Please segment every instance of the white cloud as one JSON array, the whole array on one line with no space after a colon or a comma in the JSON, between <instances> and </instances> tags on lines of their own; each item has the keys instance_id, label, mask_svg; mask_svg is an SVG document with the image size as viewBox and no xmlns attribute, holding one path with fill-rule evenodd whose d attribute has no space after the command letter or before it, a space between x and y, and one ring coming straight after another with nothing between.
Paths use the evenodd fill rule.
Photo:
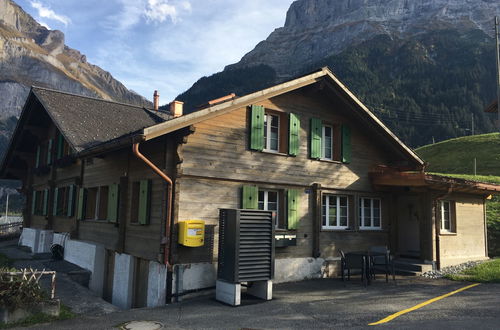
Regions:
<instances>
[{"instance_id":1,"label":"white cloud","mask_svg":"<svg viewBox=\"0 0 500 330\"><path fill-rule=\"evenodd\" d=\"M177 2L166 0L148 0L144 14L148 22L163 22L169 18L174 24L178 21L179 17L179 11L191 12L191 4L187 1L183 1Z\"/></svg>"},{"instance_id":2,"label":"white cloud","mask_svg":"<svg viewBox=\"0 0 500 330\"><path fill-rule=\"evenodd\" d=\"M39 21L38 23L49 30L51 30L50 26L46 23L42 21Z\"/></svg>"},{"instance_id":3,"label":"white cloud","mask_svg":"<svg viewBox=\"0 0 500 330\"><path fill-rule=\"evenodd\" d=\"M53 10L49 8L44 6L41 2L37 1L31 1L31 6L36 9L37 9L39 18L45 18L58 21L62 23L66 26L71 22L70 18L66 16L58 14L56 14Z\"/></svg>"}]
</instances>

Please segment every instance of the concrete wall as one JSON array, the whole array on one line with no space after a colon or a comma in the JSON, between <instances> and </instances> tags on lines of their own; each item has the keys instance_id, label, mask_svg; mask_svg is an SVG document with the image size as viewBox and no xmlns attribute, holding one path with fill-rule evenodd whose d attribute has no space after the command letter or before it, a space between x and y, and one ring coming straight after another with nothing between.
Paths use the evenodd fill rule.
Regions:
<instances>
[{"instance_id":1,"label":"concrete wall","mask_svg":"<svg viewBox=\"0 0 500 330\"><path fill-rule=\"evenodd\" d=\"M132 307L133 297L133 286L135 262L135 258L132 256L127 254L123 254L115 253L115 264L113 282L112 303L117 306L124 309L128 309Z\"/></svg>"},{"instance_id":2,"label":"concrete wall","mask_svg":"<svg viewBox=\"0 0 500 330\"><path fill-rule=\"evenodd\" d=\"M149 263L148 282L147 307L156 307L165 305L166 301L166 277L167 273L166 266L161 264L157 262L152 261Z\"/></svg>"},{"instance_id":3,"label":"concrete wall","mask_svg":"<svg viewBox=\"0 0 500 330\"><path fill-rule=\"evenodd\" d=\"M440 244L440 266L445 267L458 264L472 260L481 260L487 258L485 237L484 210L483 206L484 202L482 198L478 198L463 196L454 196L449 200L454 200L456 207L456 232L452 233L445 233L441 232L439 236Z\"/></svg>"},{"instance_id":4,"label":"concrete wall","mask_svg":"<svg viewBox=\"0 0 500 330\"><path fill-rule=\"evenodd\" d=\"M89 289L102 297L105 269L105 250L103 246L88 242L76 240L67 240L65 246L64 255L64 259L92 272L89 284Z\"/></svg>"},{"instance_id":5,"label":"concrete wall","mask_svg":"<svg viewBox=\"0 0 500 330\"><path fill-rule=\"evenodd\" d=\"M24 228L19 241L19 245L26 246L31 248L32 253L46 253L50 252L50 248L52 244L54 234L52 230L45 230L30 228Z\"/></svg>"}]
</instances>

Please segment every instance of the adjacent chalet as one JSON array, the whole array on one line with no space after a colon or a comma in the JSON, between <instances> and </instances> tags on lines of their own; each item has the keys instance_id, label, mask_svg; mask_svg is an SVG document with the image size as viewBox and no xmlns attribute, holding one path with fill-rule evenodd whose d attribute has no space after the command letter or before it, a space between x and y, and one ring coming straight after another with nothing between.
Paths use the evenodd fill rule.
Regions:
<instances>
[{"instance_id":1,"label":"adjacent chalet","mask_svg":"<svg viewBox=\"0 0 500 330\"><path fill-rule=\"evenodd\" d=\"M261 209L273 211L275 228L275 282L281 282L338 275L339 251L365 250L371 246L388 246L393 254L438 268L467 261L487 258L485 214L485 198L500 191L500 186L426 174L424 161L405 145L326 68L245 96L220 99L195 112L182 115L182 102L172 101L170 113L34 87L30 92L0 170L1 178L21 180L26 198L25 224L21 242L37 252L47 252L52 244L63 245L65 259L91 271L90 288L108 300L124 308L161 305L175 297L200 289L213 287L216 279L219 208ZM202 220L205 224L203 246L191 247L179 244L179 221Z\"/></svg>"}]
</instances>

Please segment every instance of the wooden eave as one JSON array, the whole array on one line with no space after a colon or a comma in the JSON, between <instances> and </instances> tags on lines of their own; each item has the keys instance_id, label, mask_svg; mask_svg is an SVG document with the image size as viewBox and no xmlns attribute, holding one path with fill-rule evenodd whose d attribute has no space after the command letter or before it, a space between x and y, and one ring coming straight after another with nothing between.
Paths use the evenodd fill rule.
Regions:
<instances>
[{"instance_id":1,"label":"wooden eave","mask_svg":"<svg viewBox=\"0 0 500 330\"><path fill-rule=\"evenodd\" d=\"M379 171L374 171L369 173L373 186L378 187L426 187L435 190L450 190L455 192L459 192L486 195L493 194L500 194L500 185L496 184L462 179L419 172Z\"/></svg>"},{"instance_id":2,"label":"wooden eave","mask_svg":"<svg viewBox=\"0 0 500 330\"><path fill-rule=\"evenodd\" d=\"M420 166L424 166L424 161L407 146L378 119L346 86L341 83L327 67L325 67L318 71L272 87L241 97L219 104L212 106L202 110L161 123L144 129L143 134L145 140L149 140L165 134L196 123L219 116L246 106L260 102L265 100L315 83L326 78L346 99L351 101L360 112L362 117L366 118L376 128L380 129L385 136L401 151Z\"/></svg>"}]
</instances>

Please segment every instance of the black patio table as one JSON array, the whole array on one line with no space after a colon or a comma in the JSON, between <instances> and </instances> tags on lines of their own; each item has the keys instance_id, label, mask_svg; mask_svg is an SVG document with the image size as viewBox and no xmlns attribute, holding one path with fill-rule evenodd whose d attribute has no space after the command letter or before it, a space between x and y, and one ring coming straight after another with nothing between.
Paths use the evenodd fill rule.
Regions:
<instances>
[{"instance_id":1,"label":"black patio table","mask_svg":"<svg viewBox=\"0 0 500 330\"><path fill-rule=\"evenodd\" d=\"M387 254L382 252L378 252L366 250L367 251L356 251L346 252L346 255L357 256L361 257L360 258L364 257L365 263L365 274L367 282L367 284L371 284L371 269L372 265L373 257L382 257L382 255L385 259L386 269L386 281L387 279L388 269L388 265Z\"/></svg>"}]
</instances>

